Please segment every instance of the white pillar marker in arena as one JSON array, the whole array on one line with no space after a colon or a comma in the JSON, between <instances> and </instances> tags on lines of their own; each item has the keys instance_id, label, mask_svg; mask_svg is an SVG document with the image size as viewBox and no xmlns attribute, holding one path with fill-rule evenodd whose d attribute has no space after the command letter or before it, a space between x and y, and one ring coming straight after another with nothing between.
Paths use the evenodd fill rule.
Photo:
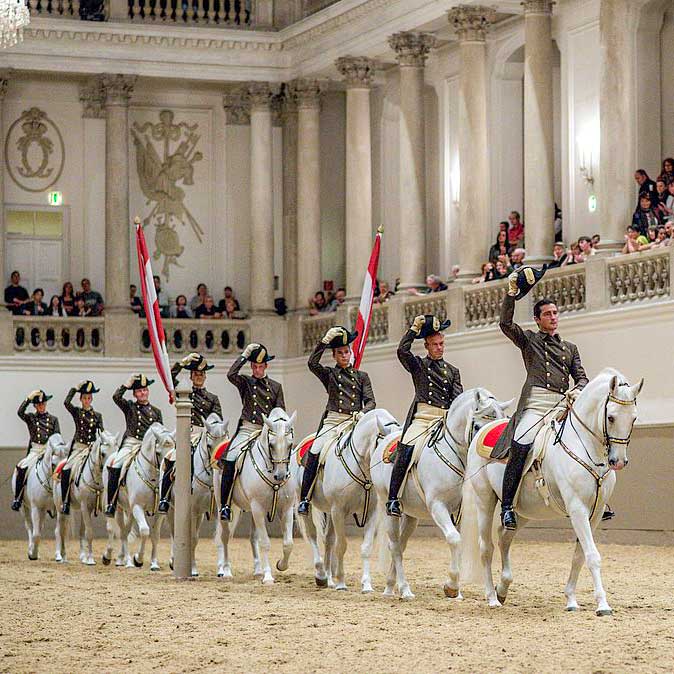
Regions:
<instances>
[{"instance_id":1,"label":"white pillar marker in arena","mask_svg":"<svg viewBox=\"0 0 674 674\"><path fill-rule=\"evenodd\" d=\"M192 579L191 512L191 463L190 430L191 410L190 389L185 383L180 382L176 390L176 465L174 491L175 498L174 515L175 526L174 533L174 577L179 580Z\"/></svg>"}]
</instances>

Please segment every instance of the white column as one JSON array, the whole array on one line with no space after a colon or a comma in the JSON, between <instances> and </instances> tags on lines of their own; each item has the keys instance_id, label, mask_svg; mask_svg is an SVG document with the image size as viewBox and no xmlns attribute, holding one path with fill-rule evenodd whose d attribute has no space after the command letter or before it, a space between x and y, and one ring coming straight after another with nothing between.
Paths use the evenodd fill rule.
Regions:
<instances>
[{"instance_id":1,"label":"white column","mask_svg":"<svg viewBox=\"0 0 674 674\"><path fill-rule=\"evenodd\" d=\"M272 163L272 117L271 102L272 92L268 83L256 82L249 85L250 106L250 151L251 155L250 172L251 228L250 248L251 252L250 275L250 287L251 307L254 312L272 312L274 307L274 253Z\"/></svg>"},{"instance_id":2,"label":"white column","mask_svg":"<svg viewBox=\"0 0 674 674\"><path fill-rule=\"evenodd\" d=\"M191 464L190 431L191 412L190 389L184 381L179 383L176 392L176 443L175 500L175 511L174 566L173 573L175 578L181 580L191 579L192 561L191 528L192 523L191 510Z\"/></svg>"},{"instance_id":3,"label":"white column","mask_svg":"<svg viewBox=\"0 0 674 674\"><path fill-rule=\"evenodd\" d=\"M525 0L522 4L524 8L525 28L524 103L524 220L526 224L526 239L527 261L540 262L551 258L554 241L554 160L553 121L553 73L552 14L553 0Z\"/></svg>"},{"instance_id":4,"label":"white column","mask_svg":"<svg viewBox=\"0 0 674 674\"><path fill-rule=\"evenodd\" d=\"M364 277L368 264L372 240L372 170L371 145L370 88L375 66L373 60L363 57L344 57L336 60L336 68L345 79L347 88L346 101L346 287L348 299L360 298Z\"/></svg>"},{"instance_id":5,"label":"white column","mask_svg":"<svg viewBox=\"0 0 674 674\"><path fill-rule=\"evenodd\" d=\"M487 69L486 32L495 15L494 10L481 6L459 6L449 11L448 17L457 33L460 43L459 147L460 175L459 236L459 280L467 280L479 274L481 265L487 258L491 240L489 222L490 209L488 199L485 195L485 186L489 185L489 162L487 146L488 135L487 118Z\"/></svg>"},{"instance_id":6,"label":"white column","mask_svg":"<svg viewBox=\"0 0 674 674\"><path fill-rule=\"evenodd\" d=\"M425 163L424 65L430 50L436 43L435 37L429 33L401 32L389 37L389 44L396 54L400 70L400 214L399 267L400 285L401 289L423 286L426 272L426 210Z\"/></svg>"},{"instance_id":7,"label":"white column","mask_svg":"<svg viewBox=\"0 0 674 674\"><path fill-rule=\"evenodd\" d=\"M298 141L298 115L295 97L290 88L285 86L281 109L282 129L283 163L283 291L287 306L290 311L303 306L306 299L298 298L297 287L297 177Z\"/></svg>"},{"instance_id":8,"label":"white column","mask_svg":"<svg viewBox=\"0 0 674 674\"><path fill-rule=\"evenodd\" d=\"M298 306L304 306L315 292L322 289L320 187L320 86L317 80L298 80L292 83L292 90L297 99L298 113L297 197L297 284Z\"/></svg>"},{"instance_id":9,"label":"white column","mask_svg":"<svg viewBox=\"0 0 674 674\"><path fill-rule=\"evenodd\" d=\"M5 252L6 236L6 229L4 205L4 166L5 162L4 151L5 147L4 142L0 144L0 278L3 284L3 288L9 285L9 279L6 274L5 264L6 250ZM4 69L0 71L0 138L5 139L4 116L4 101L8 88L10 77L12 74L11 70ZM8 312L2 311L3 314Z\"/></svg>"}]
</instances>

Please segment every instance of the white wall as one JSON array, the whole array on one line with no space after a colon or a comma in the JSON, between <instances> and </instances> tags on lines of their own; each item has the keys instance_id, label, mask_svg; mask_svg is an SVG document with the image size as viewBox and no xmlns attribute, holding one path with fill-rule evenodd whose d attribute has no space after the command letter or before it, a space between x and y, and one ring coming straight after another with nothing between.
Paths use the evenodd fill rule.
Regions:
<instances>
[{"instance_id":1,"label":"white wall","mask_svg":"<svg viewBox=\"0 0 674 674\"><path fill-rule=\"evenodd\" d=\"M674 8L667 11L662 29L660 42L661 72L661 95L662 157L674 156L674 50L672 46L674 42Z\"/></svg>"}]
</instances>

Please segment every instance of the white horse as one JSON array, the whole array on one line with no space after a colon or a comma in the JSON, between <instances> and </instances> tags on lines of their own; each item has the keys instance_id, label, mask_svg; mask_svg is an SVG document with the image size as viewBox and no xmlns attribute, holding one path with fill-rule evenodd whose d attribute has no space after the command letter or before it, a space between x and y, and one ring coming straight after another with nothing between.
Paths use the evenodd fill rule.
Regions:
<instances>
[{"instance_id":1,"label":"white horse","mask_svg":"<svg viewBox=\"0 0 674 674\"><path fill-rule=\"evenodd\" d=\"M78 475L73 474L70 489L70 494L72 530L79 539L80 545L79 559L85 565L96 565L93 551L93 542L94 534L92 516L100 509L103 492L102 473L106 459L117 450L121 439L121 434L116 435L104 430L99 430ZM54 481L54 501L57 513L57 528L59 532L60 553L64 562L66 559L66 527L69 518L61 513L62 501L61 490L55 487L58 482Z\"/></svg>"},{"instance_id":2,"label":"white horse","mask_svg":"<svg viewBox=\"0 0 674 674\"><path fill-rule=\"evenodd\" d=\"M287 570L293 546L293 519L296 491L295 479L289 468L293 448L296 411L290 417L280 408L274 408L267 417L263 417L263 429L247 451L233 488L232 501L238 509L251 512L253 520L250 538L254 564L254 576L262 579L263 584L273 584L274 580L269 562L270 540L267 532L266 521L273 521L278 513L283 529L283 556L275 565L279 571ZM221 537L218 552L218 577L232 579L232 573L228 550L230 536L235 531L240 513L236 512L232 522L218 520L216 536ZM214 487L218 509L220 510L220 489L221 471L217 470Z\"/></svg>"},{"instance_id":3,"label":"white horse","mask_svg":"<svg viewBox=\"0 0 674 674\"><path fill-rule=\"evenodd\" d=\"M191 575L197 577L198 573L195 554L199 538L200 529L204 518L211 512L214 495L213 488L213 467L211 463L211 451L215 443L227 436L228 421L222 421L218 415L212 413L205 421L206 432L202 436L193 456L193 465L191 507L192 566ZM167 516L170 534L171 548L169 567L173 568L174 558L174 527L175 523L173 506L175 495L175 490L171 491L171 507ZM159 484L163 478L160 474Z\"/></svg>"},{"instance_id":4,"label":"white horse","mask_svg":"<svg viewBox=\"0 0 674 674\"><path fill-rule=\"evenodd\" d=\"M108 543L102 559L104 565L110 565L115 534L119 533L120 543L120 550L115 562L115 566L142 567L144 560L144 552L147 539L151 537L151 570L160 570L157 555L157 548L161 523L155 512L155 503L158 490L158 477L161 464L166 453L175 447L175 432L170 432L161 424L155 421L149 428L145 434L139 451L131 461L126 472L126 477L120 482L117 507L114 523L110 518L107 522L108 536ZM131 559L128 549L128 536L134 524L140 538L140 547ZM107 469L111 457L109 457L103 472L103 479L107 489ZM146 514L151 517L149 524Z\"/></svg>"},{"instance_id":5,"label":"white horse","mask_svg":"<svg viewBox=\"0 0 674 674\"><path fill-rule=\"evenodd\" d=\"M377 494L373 488L370 473L371 456L377 445L377 441L401 430L401 426L389 412L381 408L369 411L358 421L352 431L341 438L339 443L326 457L324 467L317 479L312 498L312 511L326 514L325 537L325 564L321 556L317 537L316 518L301 518L303 532L313 551L316 584L320 587L331 586L338 590L347 590L344 568L344 555L347 547L346 520L352 514L357 525L365 530L361 550L362 567L361 592L366 593L373 592L370 565L370 559L377 528ZM304 468L298 467L296 484L300 486Z\"/></svg>"},{"instance_id":6,"label":"white horse","mask_svg":"<svg viewBox=\"0 0 674 674\"><path fill-rule=\"evenodd\" d=\"M28 470L26 475L23 496L23 510L25 527L28 535L28 559L37 561L45 515L48 511L54 508L52 475L57 465L67 455L68 447L60 434L56 433L50 436L44 452ZM56 540L55 561L63 562L60 551L59 532L57 527L55 532ZM13 494L15 489L16 477L16 468L11 479Z\"/></svg>"},{"instance_id":7,"label":"white horse","mask_svg":"<svg viewBox=\"0 0 674 674\"><path fill-rule=\"evenodd\" d=\"M415 598L404 573L403 555L408 541L421 519L431 518L442 531L451 551L449 577L442 588L448 598L461 598L459 587L460 559L460 537L457 527L468 447L476 431L489 422L502 417L513 401L500 402L485 388L476 388L462 392L453 402L445 418L445 423L438 427L437 436L430 439L422 450L415 468L411 468L401 496L404 506L403 518L385 517L392 559L384 595L393 597L396 585L402 599ZM383 453L390 440L380 442L372 457L372 479L376 488L380 505L386 502L393 464L383 462ZM457 513L457 520L453 520L452 513Z\"/></svg>"},{"instance_id":8,"label":"white horse","mask_svg":"<svg viewBox=\"0 0 674 674\"><path fill-rule=\"evenodd\" d=\"M637 415L636 400L644 381L632 387L617 370L606 368L581 391L570 412L557 443L554 434L541 431L537 436L533 451L545 442L545 454L542 464L542 474L550 494L548 507L536 488L534 476L530 474L524 476L516 509L520 529L530 520L557 519L566 514L570 519L577 538L570 574L565 590L567 611L577 610L576 587L578 576L584 559L592 576L598 615L610 615L612 611L607 601L600 574L600 557L592 533L601 520L605 504L612 494L616 481L616 472L628 465L627 448ZM493 552L492 523L503 480L504 464L480 458L473 444L470 449L468 468L471 479L465 481L464 574L471 579L482 573L486 597L490 607L499 607L505 602L512 579L510 547L516 532L499 529L499 544L502 561L502 572L498 587L494 587L491 568ZM555 421L555 432L560 428Z\"/></svg>"}]
</instances>

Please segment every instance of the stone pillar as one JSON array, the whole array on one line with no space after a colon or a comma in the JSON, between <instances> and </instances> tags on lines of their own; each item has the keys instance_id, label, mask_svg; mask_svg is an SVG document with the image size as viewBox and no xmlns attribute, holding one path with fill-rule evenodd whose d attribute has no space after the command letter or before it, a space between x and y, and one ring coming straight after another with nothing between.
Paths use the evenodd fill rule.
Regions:
<instances>
[{"instance_id":1,"label":"stone pillar","mask_svg":"<svg viewBox=\"0 0 674 674\"><path fill-rule=\"evenodd\" d=\"M191 412L190 389L185 382L180 382L176 391L176 457L174 494L175 508L174 568L173 572L176 579L184 580L191 579L192 556L191 533L191 461L190 430Z\"/></svg>"},{"instance_id":2,"label":"stone pillar","mask_svg":"<svg viewBox=\"0 0 674 674\"><path fill-rule=\"evenodd\" d=\"M131 311L129 305L131 220L129 212L129 146L128 107L136 80L136 76L114 75L102 75L101 84L105 92L106 124L105 234L105 344L106 354L111 356L126 357L134 355L138 352L139 331L137 318Z\"/></svg>"},{"instance_id":3,"label":"stone pillar","mask_svg":"<svg viewBox=\"0 0 674 674\"><path fill-rule=\"evenodd\" d=\"M425 163L424 65L430 50L436 43L435 37L429 33L401 32L389 37L389 44L396 53L400 71L400 188L400 216L399 271L401 289L424 286L426 271L426 210Z\"/></svg>"},{"instance_id":4,"label":"stone pillar","mask_svg":"<svg viewBox=\"0 0 674 674\"><path fill-rule=\"evenodd\" d=\"M4 151L4 140L0 145L0 253L0 277L3 288L10 284L5 267L5 261L6 253L5 249L6 239L6 228L4 206L4 166L5 162ZM0 138L5 139L4 110L4 101L12 73L11 70L4 69L0 71ZM3 316L8 313L3 304L1 313Z\"/></svg>"},{"instance_id":5,"label":"stone pillar","mask_svg":"<svg viewBox=\"0 0 674 674\"><path fill-rule=\"evenodd\" d=\"M298 298L297 287L297 170L298 148L298 120L297 103L293 92L286 85L281 108L283 157L283 292L289 312L293 311L299 306L303 306L307 299Z\"/></svg>"},{"instance_id":6,"label":"stone pillar","mask_svg":"<svg viewBox=\"0 0 674 674\"><path fill-rule=\"evenodd\" d=\"M553 73L552 14L553 0L525 0L522 4L524 8L525 28L524 103L524 213L527 259L532 262L541 262L551 258L554 241L554 168L553 111Z\"/></svg>"},{"instance_id":7,"label":"stone pillar","mask_svg":"<svg viewBox=\"0 0 674 674\"><path fill-rule=\"evenodd\" d=\"M372 171L371 146L370 88L375 66L373 60L363 57L341 57L336 62L336 68L345 79L347 88L346 101L346 289L348 299L359 300L367 267L372 243Z\"/></svg>"},{"instance_id":8,"label":"stone pillar","mask_svg":"<svg viewBox=\"0 0 674 674\"><path fill-rule=\"evenodd\" d=\"M321 246L320 175L320 96L321 90L318 80L298 80L293 82L292 89L296 97L298 109L297 199L297 307L303 307L314 293L322 288Z\"/></svg>"},{"instance_id":9,"label":"stone pillar","mask_svg":"<svg viewBox=\"0 0 674 674\"><path fill-rule=\"evenodd\" d=\"M249 85L250 109L250 172L251 228L250 247L251 252L250 275L250 287L251 307L254 312L272 312L274 307L274 249L273 208L272 157L272 114L271 105L272 91L268 83L256 82Z\"/></svg>"},{"instance_id":10,"label":"stone pillar","mask_svg":"<svg viewBox=\"0 0 674 674\"><path fill-rule=\"evenodd\" d=\"M449 10L448 18L456 31L460 42L459 150L460 166L459 241L459 281L466 281L480 274L481 264L487 259L489 247L492 239L489 225L490 205L485 195L485 186L489 185L489 160L487 146L488 131L487 122L487 91L488 87L486 33L495 16L494 9L482 6L462 6Z\"/></svg>"}]
</instances>

